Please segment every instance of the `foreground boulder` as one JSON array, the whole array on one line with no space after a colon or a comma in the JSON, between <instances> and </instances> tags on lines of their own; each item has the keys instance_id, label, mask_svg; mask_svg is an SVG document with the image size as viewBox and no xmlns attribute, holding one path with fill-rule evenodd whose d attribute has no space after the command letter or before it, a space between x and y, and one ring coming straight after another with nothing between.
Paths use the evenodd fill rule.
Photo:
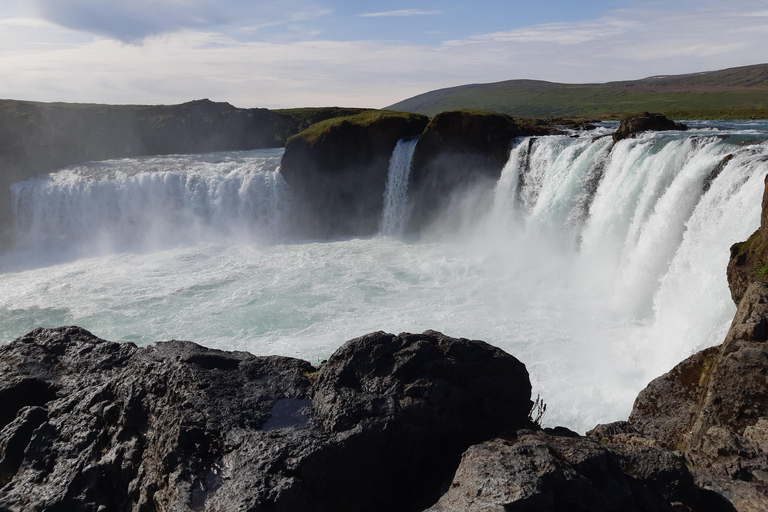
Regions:
<instances>
[{"instance_id":1,"label":"foreground boulder","mask_svg":"<svg viewBox=\"0 0 768 512\"><path fill-rule=\"evenodd\" d=\"M418 136L427 124L428 118L418 114L384 111L368 111L355 115L331 119L313 125L288 140L281 164L281 173L292 190L294 202L292 213L293 231L305 235L323 237L370 235L378 231L383 204L390 158L398 141L404 138Z\"/></svg>"},{"instance_id":2,"label":"foreground boulder","mask_svg":"<svg viewBox=\"0 0 768 512\"><path fill-rule=\"evenodd\" d=\"M213 510L292 511L423 510L438 499L442 483L451 476L466 448L507 430L530 426L530 385L525 367L517 359L483 342L455 339L430 331L419 335L374 333L348 342L317 369L307 362L285 357L258 357L242 352L224 352L181 341L160 342L146 348L104 341L80 328L37 329L0 349L0 511L96 511Z\"/></svg>"},{"instance_id":3,"label":"foreground boulder","mask_svg":"<svg viewBox=\"0 0 768 512\"><path fill-rule=\"evenodd\" d=\"M612 134L613 141L617 142L626 138L634 137L636 134L648 131L688 130L685 124L673 121L662 114L655 113L643 112L643 113L625 118L621 120L620 125L617 131Z\"/></svg>"},{"instance_id":4,"label":"foreground boulder","mask_svg":"<svg viewBox=\"0 0 768 512\"><path fill-rule=\"evenodd\" d=\"M601 444L562 429L554 429L550 433L523 430L470 448L464 455L449 490L428 512L588 511L593 512L667 511L678 510L717 511L733 511L728 502L713 493L697 487L680 454L654 447Z\"/></svg>"}]
</instances>

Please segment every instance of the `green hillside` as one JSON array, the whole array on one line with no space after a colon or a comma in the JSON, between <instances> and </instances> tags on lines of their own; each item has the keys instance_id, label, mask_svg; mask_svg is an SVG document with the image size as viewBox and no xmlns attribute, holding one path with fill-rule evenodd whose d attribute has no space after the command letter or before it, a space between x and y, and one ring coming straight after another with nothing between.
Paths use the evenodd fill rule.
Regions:
<instances>
[{"instance_id":1,"label":"green hillside","mask_svg":"<svg viewBox=\"0 0 768 512\"><path fill-rule=\"evenodd\" d=\"M530 80L515 80L486 84L474 84L431 91L388 106L387 109L421 113L432 116L443 111L470 109L495 111L517 117L540 117L557 116L581 118L618 118L625 115L645 111L661 112L669 117L690 119L699 118L768 118L768 63L716 71L681 75L651 77L639 80L596 84L567 84Z\"/></svg>"}]
</instances>

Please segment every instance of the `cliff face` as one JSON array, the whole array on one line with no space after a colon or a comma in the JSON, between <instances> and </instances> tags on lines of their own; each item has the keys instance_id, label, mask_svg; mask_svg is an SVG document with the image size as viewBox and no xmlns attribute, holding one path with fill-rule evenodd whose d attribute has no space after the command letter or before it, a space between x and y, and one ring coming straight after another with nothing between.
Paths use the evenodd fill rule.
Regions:
<instances>
[{"instance_id":1,"label":"cliff face","mask_svg":"<svg viewBox=\"0 0 768 512\"><path fill-rule=\"evenodd\" d=\"M441 113L430 121L425 116L399 112L375 111L318 123L289 140L282 162L281 172L291 187L295 201L300 206L297 219L299 230L312 236L368 235L376 232L380 218L389 160L398 139L419 136L409 178L407 230L417 232L438 217L451 204L455 194L494 184L507 160L513 137L562 133L557 127L568 122L561 119L535 124L522 125L506 115L484 112L462 111Z\"/></svg>"},{"instance_id":2,"label":"cliff face","mask_svg":"<svg viewBox=\"0 0 768 512\"><path fill-rule=\"evenodd\" d=\"M281 173L290 187L294 201L293 210L294 231L308 236L331 237L369 235L378 231L390 158L398 140L419 135L428 121L427 117L415 114L381 111L372 111L350 116L332 119L317 124L289 139L281 164Z\"/></svg>"},{"instance_id":3,"label":"cliff face","mask_svg":"<svg viewBox=\"0 0 768 512\"><path fill-rule=\"evenodd\" d=\"M757 282L750 285L743 297L724 343L695 354L679 364L668 373L654 380L637 397L629 421L638 435L651 439L663 447L682 451L693 468L697 481L728 498L739 511L768 510L768 363L768 283Z\"/></svg>"}]
</instances>

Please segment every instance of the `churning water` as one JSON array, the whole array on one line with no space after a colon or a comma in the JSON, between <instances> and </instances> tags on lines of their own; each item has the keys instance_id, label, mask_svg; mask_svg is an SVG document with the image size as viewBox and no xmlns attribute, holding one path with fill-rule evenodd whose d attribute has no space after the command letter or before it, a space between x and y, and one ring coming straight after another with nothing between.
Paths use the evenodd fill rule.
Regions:
<instances>
[{"instance_id":1,"label":"churning water","mask_svg":"<svg viewBox=\"0 0 768 512\"><path fill-rule=\"evenodd\" d=\"M693 351L721 342L735 310L724 278L730 244L747 238L759 223L763 179L768 171L768 126L758 123L737 123L722 127L700 122L693 131L648 134L613 145L601 132L517 140L481 220L456 232L435 227L418 242L398 238L399 223L383 230L388 236L323 242L288 239L281 225L289 193L278 172L280 150L119 160L81 165L13 185L18 248L0 258L0 329L6 342L38 326L80 325L107 339L147 344L157 340L188 339L217 348L296 356L319 362L346 340L374 330L418 332L432 328L453 336L482 339L505 349L527 364L535 389L549 405L544 421L584 431L597 423L625 419L639 390ZM389 168L407 173L412 147L404 142ZM405 209L403 198L387 197L393 220ZM405 192L402 186L390 185L389 194Z\"/></svg>"}]
</instances>

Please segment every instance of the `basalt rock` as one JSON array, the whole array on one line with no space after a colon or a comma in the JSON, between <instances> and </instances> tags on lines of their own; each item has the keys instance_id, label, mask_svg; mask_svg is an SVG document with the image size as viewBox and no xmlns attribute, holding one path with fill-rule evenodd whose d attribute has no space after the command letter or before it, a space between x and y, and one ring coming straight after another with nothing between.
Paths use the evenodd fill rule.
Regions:
<instances>
[{"instance_id":1,"label":"basalt rock","mask_svg":"<svg viewBox=\"0 0 768 512\"><path fill-rule=\"evenodd\" d=\"M687 130L687 125L669 119L663 114L644 112L643 113L625 118L621 120L619 128L613 135L613 141L617 142L626 138L634 137L636 134L649 131Z\"/></svg>"},{"instance_id":2,"label":"basalt rock","mask_svg":"<svg viewBox=\"0 0 768 512\"><path fill-rule=\"evenodd\" d=\"M289 139L281 164L281 173L292 190L294 231L310 236L329 237L368 235L377 232L382 210L390 157L398 141L403 138L419 136L429 120L423 115L385 111L370 111L355 115L328 120L318 123Z\"/></svg>"},{"instance_id":3,"label":"basalt rock","mask_svg":"<svg viewBox=\"0 0 768 512\"><path fill-rule=\"evenodd\" d=\"M105 341L80 328L37 329L0 349L0 511L190 511L194 510L295 511L419 511L437 501L441 485L455 469L464 450L507 429L529 426L530 386L524 366L513 357L482 342L450 338L436 332L396 335L375 333L348 342L317 369L305 361L283 357L258 357L242 352L225 352L182 341L160 342L145 348Z\"/></svg>"},{"instance_id":4,"label":"basalt rock","mask_svg":"<svg viewBox=\"0 0 768 512\"><path fill-rule=\"evenodd\" d=\"M730 258L727 269L727 277L732 298L737 306L751 283L759 281L764 282L768 280L768 176L767 174L763 194L761 220L760 227L751 235L747 241L734 244L730 250Z\"/></svg>"},{"instance_id":5,"label":"basalt rock","mask_svg":"<svg viewBox=\"0 0 768 512\"><path fill-rule=\"evenodd\" d=\"M500 512L523 511L562 512L571 511L610 512L670 511L674 510L733 511L732 506L715 494L697 486L681 455L660 448L624 445L601 445L589 438L551 435L540 431L520 431L473 447L466 451L449 489L428 512Z\"/></svg>"}]
</instances>

